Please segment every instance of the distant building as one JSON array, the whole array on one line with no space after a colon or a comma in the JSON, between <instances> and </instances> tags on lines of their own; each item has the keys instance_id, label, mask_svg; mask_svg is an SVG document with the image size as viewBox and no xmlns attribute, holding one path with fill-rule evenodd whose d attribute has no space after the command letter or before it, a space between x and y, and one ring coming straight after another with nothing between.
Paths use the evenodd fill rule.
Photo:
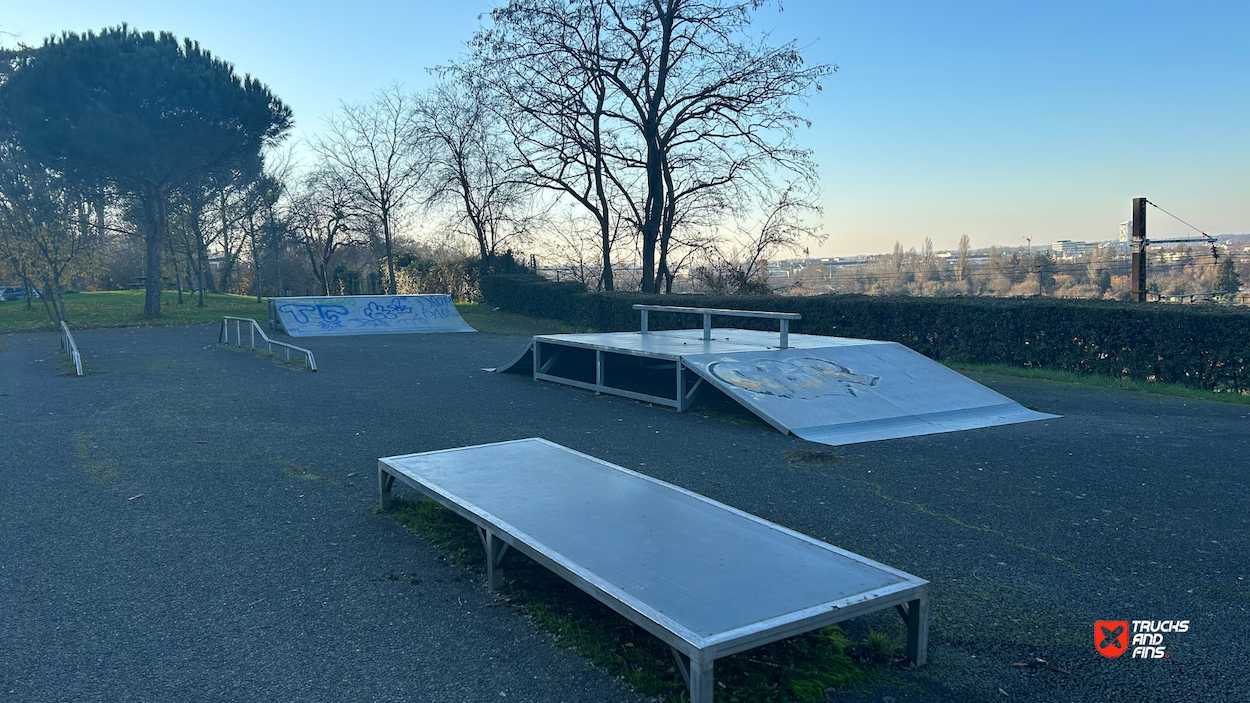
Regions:
<instances>
[{"instance_id":1,"label":"distant building","mask_svg":"<svg viewBox=\"0 0 1250 703\"><path fill-rule=\"evenodd\" d=\"M1056 242L1052 243L1051 248L1055 255L1060 258L1074 258L1080 255L1093 251L1098 245L1092 244L1081 241L1061 240Z\"/></svg>"}]
</instances>

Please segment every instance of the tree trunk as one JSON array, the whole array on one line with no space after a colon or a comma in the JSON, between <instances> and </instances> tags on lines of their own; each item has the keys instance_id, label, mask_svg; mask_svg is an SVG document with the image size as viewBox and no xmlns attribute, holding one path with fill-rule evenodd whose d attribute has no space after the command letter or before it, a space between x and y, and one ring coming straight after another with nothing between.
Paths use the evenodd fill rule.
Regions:
<instances>
[{"instance_id":1,"label":"tree trunk","mask_svg":"<svg viewBox=\"0 0 1250 703\"><path fill-rule=\"evenodd\" d=\"M191 237L184 240L186 252L186 265L188 280L194 283L198 291L198 300L197 307L204 307L203 297L204 279L202 267L203 263L197 255Z\"/></svg>"},{"instance_id":2,"label":"tree trunk","mask_svg":"<svg viewBox=\"0 0 1250 703\"><path fill-rule=\"evenodd\" d=\"M609 292L614 291L614 273L612 267L611 252L610 229L609 223L604 219L601 223L602 255L602 266L600 280L604 291Z\"/></svg>"},{"instance_id":3,"label":"tree trunk","mask_svg":"<svg viewBox=\"0 0 1250 703\"><path fill-rule=\"evenodd\" d=\"M207 287L208 291L214 293L218 292L216 280L211 268L211 260L208 252L207 243L204 237L203 230L199 223L197 218L195 225L198 268L201 278L201 289Z\"/></svg>"},{"instance_id":4,"label":"tree trunk","mask_svg":"<svg viewBox=\"0 0 1250 703\"><path fill-rule=\"evenodd\" d=\"M177 305L184 305L183 292L181 281L181 275L178 269L178 264L176 250L174 246L172 238L167 239L167 247L171 256L171 260L173 273L176 284L177 296Z\"/></svg>"},{"instance_id":5,"label":"tree trunk","mask_svg":"<svg viewBox=\"0 0 1250 703\"><path fill-rule=\"evenodd\" d=\"M51 300L50 290L51 286L45 276L43 291L40 297L46 313L54 325L58 325L61 320L60 311L56 309L55 300ZM30 290L28 287L27 291L28 301L30 296Z\"/></svg>"},{"instance_id":6,"label":"tree trunk","mask_svg":"<svg viewBox=\"0 0 1250 703\"><path fill-rule=\"evenodd\" d=\"M389 280L388 283L388 290L390 295L397 295L397 290L394 263L392 241L390 226L389 208L382 208L382 220L384 237Z\"/></svg>"},{"instance_id":7,"label":"tree trunk","mask_svg":"<svg viewBox=\"0 0 1250 703\"><path fill-rule=\"evenodd\" d=\"M33 310L33 306L31 301L32 293L31 295L32 285L28 275L23 272L19 274L22 280L26 307L27 311Z\"/></svg>"},{"instance_id":8,"label":"tree trunk","mask_svg":"<svg viewBox=\"0 0 1250 703\"><path fill-rule=\"evenodd\" d=\"M162 271L161 260L163 249L162 245L166 227L166 212L163 189L151 183L147 189L145 201L145 213L148 219L146 237L146 271L144 317L155 318L160 317L161 295L161 275Z\"/></svg>"},{"instance_id":9,"label":"tree trunk","mask_svg":"<svg viewBox=\"0 0 1250 703\"><path fill-rule=\"evenodd\" d=\"M206 246L204 245L203 234L200 222L202 208L197 198L192 203L190 209L190 219L194 241L187 240L186 244L188 260L188 266L193 259L195 263L195 278L198 290L198 300L197 307L204 308L205 268L206 264L205 257Z\"/></svg>"},{"instance_id":10,"label":"tree trunk","mask_svg":"<svg viewBox=\"0 0 1250 703\"><path fill-rule=\"evenodd\" d=\"M660 289L660 282L656 275L656 248L660 238L667 197L664 180L666 149L668 145L661 143L660 126L661 107L666 91L670 68L670 54L674 21L682 3L672 3L663 8L656 7L660 29L660 52L655 71L656 80L654 89L649 99L642 129L647 151L647 194L642 231L643 276L641 288L643 292L658 293Z\"/></svg>"},{"instance_id":11,"label":"tree trunk","mask_svg":"<svg viewBox=\"0 0 1250 703\"><path fill-rule=\"evenodd\" d=\"M261 287L262 286L261 273L260 250L257 244L257 234L255 230L251 230L248 235L251 242L252 255L254 272L254 281L256 301L258 304L262 302Z\"/></svg>"},{"instance_id":12,"label":"tree trunk","mask_svg":"<svg viewBox=\"0 0 1250 703\"><path fill-rule=\"evenodd\" d=\"M601 116L604 110L606 90L600 79L596 84L596 104L593 116L593 134L595 154L594 181L598 207L598 217L601 239L602 267L600 281L605 291L610 292L614 291L614 276L611 259L611 231L610 210L604 182L605 159L603 153Z\"/></svg>"},{"instance_id":13,"label":"tree trunk","mask_svg":"<svg viewBox=\"0 0 1250 703\"><path fill-rule=\"evenodd\" d=\"M640 287L642 292L647 293L659 292L656 277L656 252L664 201L662 179L659 166L658 152L648 146L649 152L647 166L648 193L645 206L644 219L641 229L642 249L642 277Z\"/></svg>"}]
</instances>

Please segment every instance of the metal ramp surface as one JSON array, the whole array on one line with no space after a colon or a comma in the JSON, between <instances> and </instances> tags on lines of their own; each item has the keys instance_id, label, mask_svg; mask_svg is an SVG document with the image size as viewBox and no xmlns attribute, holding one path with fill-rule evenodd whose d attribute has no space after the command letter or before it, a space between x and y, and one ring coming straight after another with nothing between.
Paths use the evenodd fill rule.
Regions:
<instances>
[{"instance_id":1,"label":"metal ramp surface","mask_svg":"<svg viewBox=\"0 0 1250 703\"><path fill-rule=\"evenodd\" d=\"M462 320L449 295L399 295L392 296L282 297L270 298L270 322L279 322L288 335L299 337L313 336L414 333L466 332L476 331Z\"/></svg>"},{"instance_id":2,"label":"metal ramp surface","mask_svg":"<svg viewBox=\"0 0 1250 703\"><path fill-rule=\"evenodd\" d=\"M908 631L907 657L920 666L927 660L928 581L780 526L692 492L541 439L534 438L378 459L381 508L388 509L394 482L409 486L475 524L485 551L488 587L498 588L505 554L515 548L671 646L693 703L713 702L713 664L716 659L875 611L897 609Z\"/></svg>"},{"instance_id":3,"label":"metal ramp surface","mask_svg":"<svg viewBox=\"0 0 1250 703\"><path fill-rule=\"evenodd\" d=\"M535 336L522 354L499 371L532 374L534 378L686 409L703 383L709 383L782 432L831 446L987 427L1059 417L1032 410L900 344L891 342L798 334L790 335L788 348L780 349L775 334L717 327L706 340L702 330Z\"/></svg>"}]
</instances>

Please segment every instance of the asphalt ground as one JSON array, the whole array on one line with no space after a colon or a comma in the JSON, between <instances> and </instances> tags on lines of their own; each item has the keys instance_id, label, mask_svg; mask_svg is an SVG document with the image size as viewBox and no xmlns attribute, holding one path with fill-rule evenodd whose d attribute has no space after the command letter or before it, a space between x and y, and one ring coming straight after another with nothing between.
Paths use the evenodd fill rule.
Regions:
<instances>
[{"instance_id":1,"label":"asphalt ground","mask_svg":"<svg viewBox=\"0 0 1250 703\"><path fill-rule=\"evenodd\" d=\"M375 514L377 457L537 436L668 481L932 581L929 666L914 670L897 663L872 667L867 685L829 695L838 701L1250 701L1250 564L1250 407L990 376L977 379L1032 408L1062 415L1061 419L829 449L726 417L707 417L483 370L513 359L525 337L487 334L405 335L302 339L317 354L318 373L289 369L250 352L218 346L215 326L86 330L76 334L89 375L73 377L53 333L0 337L0 701L631 701L643 699L536 629L518 611L493 598L476 576L388 518ZM1190 620L1188 633L1164 635L1167 659L1105 659L1094 650L1094 620ZM904 639L898 616L883 613L844 623L853 640L873 629Z\"/></svg>"}]
</instances>

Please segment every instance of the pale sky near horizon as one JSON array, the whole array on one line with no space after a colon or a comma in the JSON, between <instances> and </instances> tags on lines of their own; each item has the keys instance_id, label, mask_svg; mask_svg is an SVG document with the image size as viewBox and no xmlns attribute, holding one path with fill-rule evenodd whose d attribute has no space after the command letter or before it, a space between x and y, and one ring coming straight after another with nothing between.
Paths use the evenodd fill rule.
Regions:
<instances>
[{"instance_id":1,"label":"pale sky near horizon","mask_svg":"<svg viewBox=\"0 0 1250 703\"><path fill-rule=\"evenodd\" d=\"M775 4L756 13L755 24L779 43L793 39L803 45L808 63L836 63L840 70L798 111L814 124L798 134L799 143L813 150L820 167L826 240L812 255L838 256L888 251L896 240L916 248L929 235L938 249L953 248L965 232L974 246L1021 245L1028 235L1036 246L1060 239L1114 239L1134 197L1146 197L1210 233L1250 233L1250 7L1248 2L1205 0L1183 3L1062 0L1048 3L787 0L781 13ZM460 3L365 0L347 3L221 1L209 5L147 0L10 2L0 15L1 45L37 44L51 34L127 23L139 30L166 30L191 39L263 82L295 111L297 137L315 132L340 101L355 102L393 81L418 89L433 81L424 69L453 60L494 1L464 0ZM1152 238L1195 234L1153 209L1147 214Z\"/></svg>"}]
</instances>

